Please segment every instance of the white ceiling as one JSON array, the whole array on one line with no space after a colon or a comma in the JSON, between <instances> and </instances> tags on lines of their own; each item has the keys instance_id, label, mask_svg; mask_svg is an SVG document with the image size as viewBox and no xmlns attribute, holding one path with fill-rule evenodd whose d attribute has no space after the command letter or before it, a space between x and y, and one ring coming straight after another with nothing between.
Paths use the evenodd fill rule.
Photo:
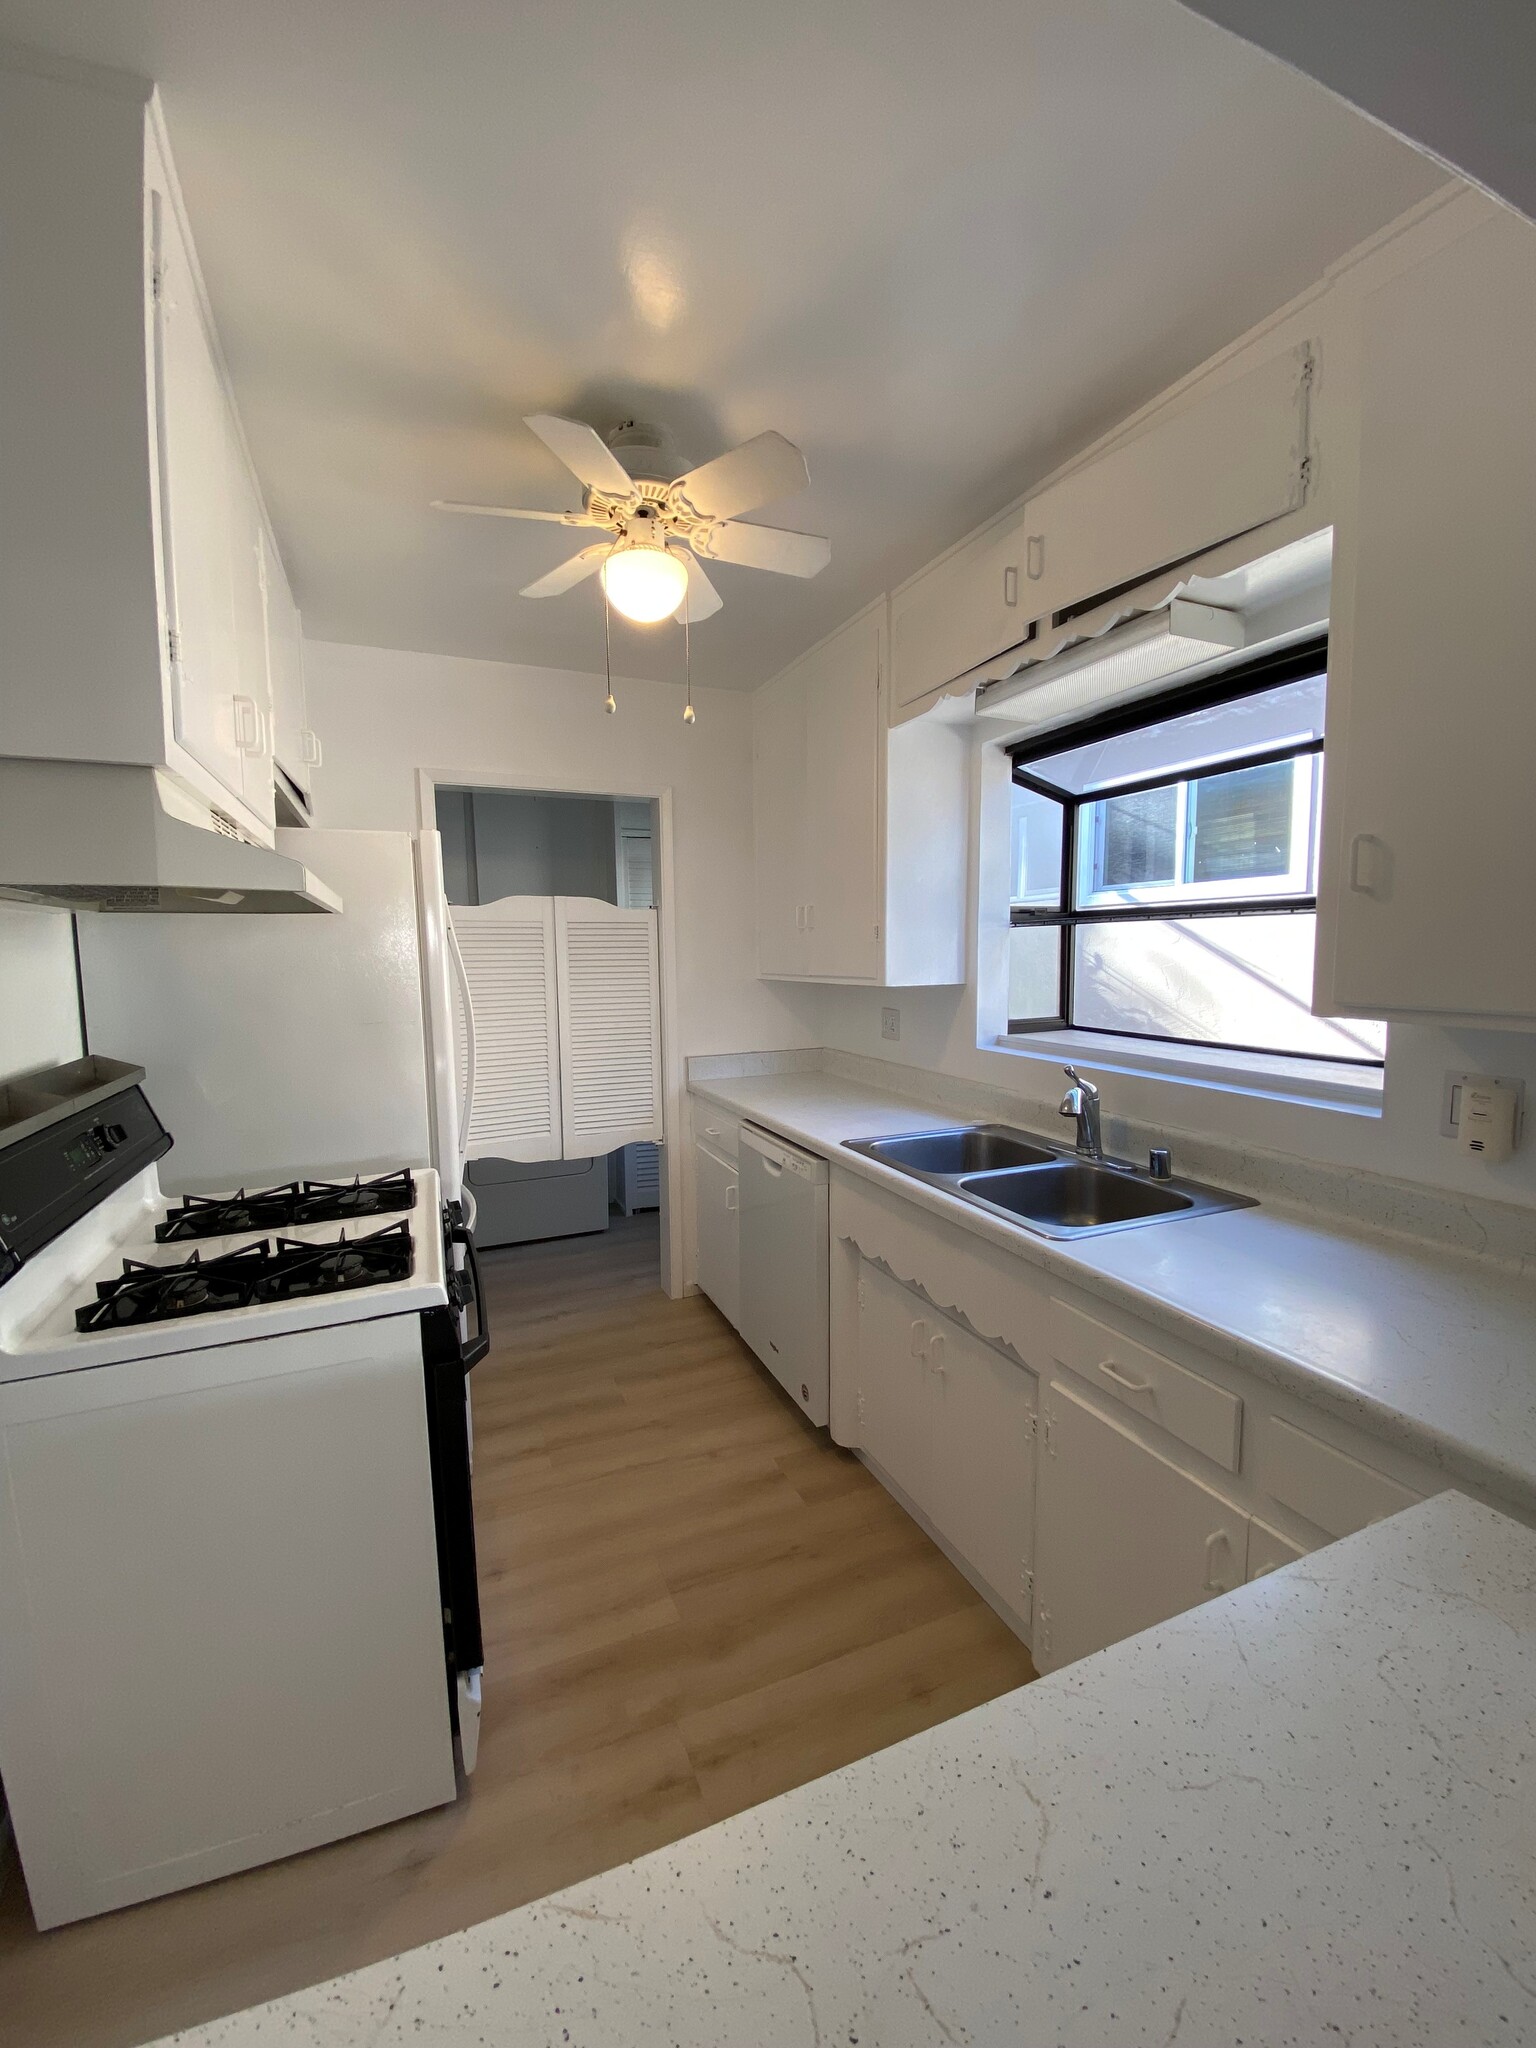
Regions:
<instances>
[{"instance_id":1,"label":"white ceiling","mask_svg":"<svg viewBox=\"0 0 1536 2048\"><path fill-rule=\"evenodd\" d=\"M603 626L595 586L537 603L515 593L582 540L557 528L450 519L426 509L434 496L555 507L576 502L562 470L520 423L532 410L660 420L695 462L770 426L806 450L811 488L763 516L831 535L832 566L809 584L722 565L711 570L727 604L694 638L700 681L751 686L1315 276L1325 263L1431 189L1445 174L1302 78L1167 0L651 0L450 0L0 0L0 34L158 78L207 279L254 456L312 636L580 668L601 667ZM678 630L624 628L615 663L631 674L678 674Z\"/></svg>"}]
</instances>

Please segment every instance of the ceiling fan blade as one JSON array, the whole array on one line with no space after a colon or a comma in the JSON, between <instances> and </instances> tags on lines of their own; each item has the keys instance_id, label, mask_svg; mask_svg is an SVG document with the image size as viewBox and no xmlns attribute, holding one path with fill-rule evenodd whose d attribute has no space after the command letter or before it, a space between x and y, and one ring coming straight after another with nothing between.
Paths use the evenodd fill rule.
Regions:
<instances>
[{"instance_id":1,"label":"ceiling fan blade","mask_svg":"<svg viewBox=\"0 0 1536 2048\"><path fill-rule=\"evenodd\" d=\"M550 415L525 416L525 423L583 484L608 496L634 495L633 481L609 448L589 425Z\"/></svg>"},{"instance_id":2,"label":"ceiling fan blade","mask_svg":"<svg viewBox=\"0 0 1536 2048\"><path fill-rule=\"evenodd\" d=\"M724 519L794 493L808 485L808 470L801 451L777 432L767 431L676 479L670 491L685 499L699 518Z\"/></svg>"},{"instance_id":3,"label":"ceiling fan blade","mask_svg":"<svg viewBox=\"0 0 1536 2048\"><path fill-rule=\"evenodd\" d=\"M586 548L523 589L520 595L531 598L542 598L561 594L597 571L610 550L610 544L604 543Z\"/></svg>"},{"instance_id":4,"label":"ceiling fan blade","mask_svg":"<svg viewBox=\"0 0 1536 2048\"><path fill-rule=\"evenodd\" d=\"M800 577L817 575L830 561L830 543L825 537L762 526L740 521L726 521L713 525L697 544L709 558Z\"/></svg>"},{"instance_id":5,"label":"ceiling fan blade","mask_svg":"<svg viewBox=\"0 0 1536 2048\"><path fill-rule=\"evenodd\" d=\"M431 501L431 509L460 514L549 522L577 526L588 526L600 523L582 512L563 512L485 505L455 501Z\"/></svg>"},{"instance_id":6,"label":"ceiling fan blade","mask_svg":"<svg viewBox=\"0 0 1536 2048\"><path fill-rule=\"evenodd\" d=\"M688 583L685 601L689 625L697 623L719 611L724 602L697 560L690 554L685 554L688 574Z\"/></svg>"}]
</instances>

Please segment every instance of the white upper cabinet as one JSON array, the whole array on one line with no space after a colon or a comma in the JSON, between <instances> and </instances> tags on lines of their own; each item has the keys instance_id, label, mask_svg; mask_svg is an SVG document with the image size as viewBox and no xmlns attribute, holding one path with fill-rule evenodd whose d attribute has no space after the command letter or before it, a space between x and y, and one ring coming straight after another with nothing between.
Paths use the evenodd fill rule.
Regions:
<instances>
[{"instance_id":1,"label":"white upper cabinet","mask_svg":"<svg viewBox=\"0 0 1536 2048\"><path fill-rule=\"evenodd\" d=\"M762 976L886 985L959 982L964 976L965 840L969 752L955 728L924 720L888 733L885 714L885 604L881 600L760 689L754 699L754 817L759 971ZM915 857L921 861L921 878L908 875Z\"/></svg>"},{"instance_id":2,"label":"white upper cabinet","mask_svg":"<svg viewBox=\"0 0 1536 2048\"><path fill-rule=\"evenodd\" d=\"M273 826L271 689L263 579L266 520L228 391L155 100L132 80L40 75L0 58L0 245L6 249L6 289L0 296L0 359L5 365L7 423L0 473L0 518L28 544L0 554L0 743L10 755L164 768L226 828L270 844Z\"/></svg>"},{"instance_id":3,"label":"white upper cabinet","mask_svg":"<svg viewBox=\"0 0 1536 2048\"><path fill-rule=\"evenodd\" d=\"M1032 562L1029 549L1030 508L1012 510L923 571L891 595L891 651L894 704L907 706L985 661L1026 639L1037 610L1030 571L1042 572L1039 548Z\"/></svg>"},{"instance_id":4,"label":"white upper cabinet","mask_svg":"<svg viewBox=\"0 0 1536 2048\"><path fill-rule=\"evenodd\" d=\"M1349 1014L1536 1025L1536 951L1527 938L1536 912L1536 835L1531 828L1531 767L1536 751L1531 575L1536 556L1536 225L1499 215L1378 286L1362 306L1358 504L1337 539L1326 792L1328 862L1321 894L1316 1008Z\"/></svg>"},{"instance_id":5,"label":"white upper cabinet","mask_svg":"<svg viewBox=\"0 0 1536 2048\"><path fill-rule=\"evenodd\" d=\"M1290 513L1303 505L1309 485L1308 428L1313 357L1305 343L1237 376L1171 404L1123 441L1072 471L1034 498L1027 508L1026 556L1035 614L1042 619L1103 597Z\"/></svg>"},{"instance_id":6,"label":"white upper cabinet","mask_svg":"<svg viewBox=\"0 0 1536 2048\"><path fill-rule=\"evenodd\" d=\"M301 818L307 816L313 768L319 764L319 741L308 725L300 616L281 563L269 541L263 544L263 567L268 671L272 713L272 747L274 776L289 810Z\"/></svg>"},{"instance_id":7,"label":"white upper cabinet","mask_svg":"<svg viewBox=\"0 0 1536 2048\"><path fill-rule=\"evenodd\" d=\"M1309 422L1314 353L1309 343L1280 351L1254 368L1172 401L1134 431L1009 510L892 594L891 609L893 700L899 711L1032 638L1042 641L1057 614L1084 607L1300 508L1310 485Z\"/></svg>"}]
</instances>

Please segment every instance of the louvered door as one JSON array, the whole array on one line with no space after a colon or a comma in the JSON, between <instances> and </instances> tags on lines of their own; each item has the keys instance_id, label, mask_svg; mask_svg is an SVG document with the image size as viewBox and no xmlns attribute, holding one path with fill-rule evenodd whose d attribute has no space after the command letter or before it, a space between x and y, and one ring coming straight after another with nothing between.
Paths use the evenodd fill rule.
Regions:
<instances>
[{"instance_id":1,"label":"louvered door","mask_svg":"<svg viewBox=\"0 0 1536 2048\"><path fill-rule=\"evenodd\" d=\"M463 959L473 1015L468 1028L459 1032L460 1095L472 1094L464 1151L466 1158L499 1158L527 1162L585 1155L602 1148L587 1146L568 1154L562 1144L559 1037L554 898L508 896L480 906L454 905L450 914ZM473 1085L470 1089L468 1045L473 1039Z\"/></svg>"},{"instance_id":2,"label":"louvered door","mask_svg":"<svg viewBox=\"0 0 1536 2048\"><path fill-rule=\"evenodd\" d=\"M566 1157L605 1153L625 1145L662 1139L658 959L655 911L621 909L593 898L553 898L559 1001L560 1106Z\"/></svg>"}]
</instances>

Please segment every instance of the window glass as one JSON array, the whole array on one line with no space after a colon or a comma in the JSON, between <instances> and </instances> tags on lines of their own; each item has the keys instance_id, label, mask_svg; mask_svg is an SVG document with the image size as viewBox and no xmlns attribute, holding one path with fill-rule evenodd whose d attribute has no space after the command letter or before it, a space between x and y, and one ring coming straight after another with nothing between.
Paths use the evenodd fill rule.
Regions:
<instances>
[{"instance_id":1,"label":"window glass","mask_svg":"<svg viewBox=\"0 0 1536 2048\"><path fill-rule=\"evenodd\" d=\"M1206 777L1190 785L1189 880L1193 882L1224 881L1284 875L1290 872L1295 761L1288 760Z\"/></svg>"},{"instance_id":2,"label":"window glass","mask_svg":"<svg viewBox=\"0 0 1536 2048\"><path fill-rule=\"evenodd\" d=\"M1148 724L1113 738L1067 747L1029 760L1030 775L1071 795L1094 794L1121 784L1187 775L1193 769L1320 740L1323 736L1327 676L1322 673L1275 686L1232 701L1167 718L1152 716Z\"/></svg>"},{"instance_id":3,"label":"window glass","mask_svg":"<svg viewBox=\"0 0 1536 2048\"><path fill-rule=\"evenodd\" d=\"M1178 833L1181 790L1177 784L1112 798L1095 805L1094 887L1097 891L1180 880Z\"/></svg>"},{"instance_id":4,"label":"window glass","mask_svg":"<svg viewBox=\"0 0 1536 2048\"><path fill-rule=\"evenodd\" d=\"M1014 925L1009 932L1009 1018L1015 1022L1042 1023L1061 1019L1061 933L1059 925Z\"/></svg>"},{"instance_id":5,"label":"window glass","mask_svg":"<svg viewBox=\"0 0 1536 2048\"><path fill-rule=\"evenodd\" d=\"M1061 902L1064 804L1015 783L1012 788L1011 843L1011 901L1016 905L1032 907L1059 907Z\"/></svg>"},{"instance_id":6,"label":"window glass","mask_svg":"<svg viewBox=\"0 0 1536 2048\"><path fill-rule=\"evenodd\" d=\"M1083 924L1074 928L1073 1023L1088 1028L1288 1054L1361 1061L1381 1060L1385 1046L1385 1025L1357 1020L1315 1017L1310 1013L1316 914L1301 913Z\"/></svg>"}]
</instances>

